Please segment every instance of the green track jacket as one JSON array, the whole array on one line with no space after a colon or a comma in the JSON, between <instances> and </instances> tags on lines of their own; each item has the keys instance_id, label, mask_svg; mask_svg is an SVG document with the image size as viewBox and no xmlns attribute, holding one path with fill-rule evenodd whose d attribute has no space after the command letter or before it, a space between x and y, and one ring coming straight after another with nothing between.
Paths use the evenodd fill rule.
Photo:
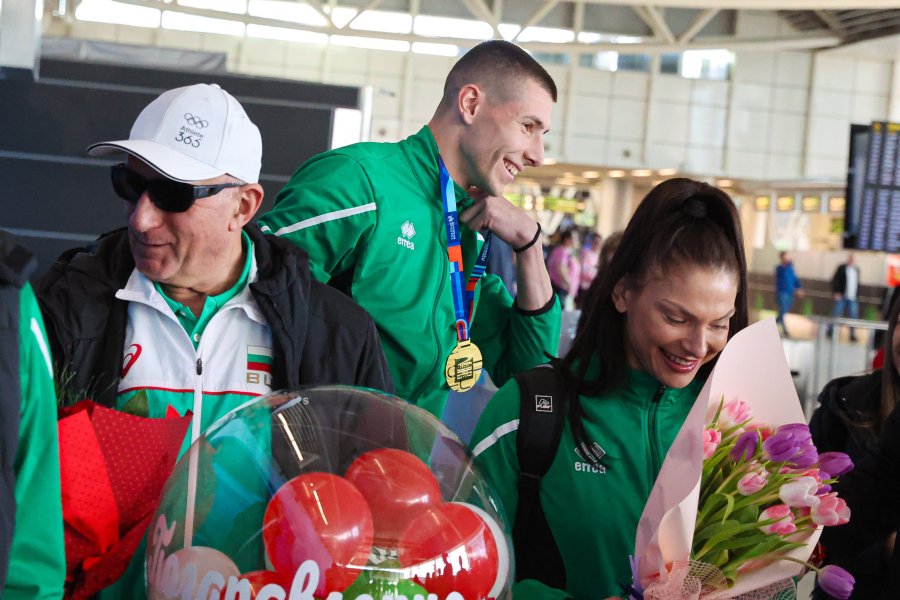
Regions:
<instances>
[{"instance_id":1,"label":"green track jacket","mask_svg":"<svg viewBox=\"0 0 900 600\"><path fill-rule=\"evenodd\" d=\"M26 284L20 295L20 379L22 391L18 446L15 465L16 476L15 497L18 506L6 586L0 593L4 600L55 600L62 597L66 566L65 561L56 420L56 398L49 348L42 319L31 287Z\"/></svg>"},{"instance_id":2,"label":"green track jacket","mask_svg":"<svg viewBox=\"0 0 900 600\"><path fill-rule=\"evenodd\" d=\"M567 571L567 591L553 590L533 580L520 581L513 589L516 600L530 600L571 597L577 600L595 600L623 594L624 586L632 581L628 557L633 554L637 525L664 458L704 383L698 379L683 389L668 389L643 371L630 370L625 384L615 392L599 397L581 397L587 436L605 450L604 467L594 467L576 453L571 428L567 421L554 461L541 483L540 496L543 509L560 551ZM516 438L520 408L520 390L514 379L501 388L488 404L477 425L471 442L476 461L499 495L511 525L514 521L518 497L517 482L519 469L516 452Z\"/></svg>"},{"instance_id":3,"label":"green track jacket","mask_svg":"<svg viewBox=\"0 0 900 600\"><path fill-rule=\"evenodd\" d=\"M446 235L439 182L438 149L428 126L399 143L361 143L320 154L301 166L277 197L274 209L260 219L263 230L291 240L309 253L313 277L344 289L371 314L377 326L398 395L440 417L448 395L443 366L456 343L454 311L450 287ZM560 333L560 310L555 297L541 310L529 312L519 311L498 277L487 274L478 285L471 337L483 354L485 368L499 386L516 373L546 361L545 353L555 354ZM467 278L483 242L480 234L463 227L462 247ZM468 201L464 189L456 187L457 203L464 207Z\"/></svg>"}]
</instances>

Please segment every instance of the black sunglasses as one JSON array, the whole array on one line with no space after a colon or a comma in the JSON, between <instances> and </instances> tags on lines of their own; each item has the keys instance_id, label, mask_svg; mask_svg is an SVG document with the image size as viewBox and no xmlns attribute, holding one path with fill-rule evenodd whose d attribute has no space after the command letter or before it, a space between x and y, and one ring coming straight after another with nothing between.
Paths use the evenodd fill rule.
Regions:
<instances>
[{"instance_id":1,"label":"black sunglasses","mask_svg":"<svg viewBox=\"0 0 900 600\"><path fill-rule=\"evenodd\" d=\"M228 188L241 187L243 183L227 183L212 185L194 185L165 178L149 179L127 167L123 162L111 167L111 177L113 186L117 195L128 202L136 203L146 191L150 199L156 207L167 212L183 212L188 210L197 199L213 196Z\"/></svg>"}]
</instances>

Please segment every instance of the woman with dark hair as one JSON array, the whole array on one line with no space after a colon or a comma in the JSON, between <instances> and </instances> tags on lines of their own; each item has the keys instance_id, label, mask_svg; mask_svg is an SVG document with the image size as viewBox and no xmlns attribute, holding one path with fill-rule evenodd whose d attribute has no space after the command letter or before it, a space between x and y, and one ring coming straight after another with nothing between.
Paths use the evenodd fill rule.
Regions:
<instances>
[{"instance_id":1,"label":"woman with dark hair","mask_svg":"<svg viewBox=\"0 0 900 600\"><path fill-rule=\"evenodd\" d=\"M633 553L636 527L664 458L725 342L748 323L746 260L738 214L729 196L711 185L687 179L671 179L655 187L638 206L609 265L588 301L573 346L565 358L550 362L565 391L562 433L551 465L539 482L539 502L551 534L550 543L520 544L519 528L529 526L516 520L518 504L533 477L521 477L517 447L527 447L531 440L518 437L520 419L526 410L560 410L560 398L521 398L519 380L505 384L486 407L473 436L473 454L498 492L510 520L516 522L517 583L513 590L517 599L552 598L596 599L621 594L631 579L629 555ZM558 549L558 569L534 573L528 565L540 564Z\"/></svg>"},{"instance_id":2,"label":"woman with dark hair","mask_svg":"<svg viewBox=\"0 0 900 600\"><path fill-rule=\"evenodd\" d=\"M813 441L820 452L836 451L848 453L854 464L861 464L870 454L879 452L879 437L890 436L885 424L900 400L900 329L896 326L900 315L900 303L895 303L888 317L889 328L884 339L885 367L865 375L842 377L827 383L818 398L820 405L813 414L810 424ZM877 594L886 585L887 565L892 553L898 524L896 513L878 508L862 510L856 499L861 497L860 489L866 489L865 495L879 496L885 493L880 485L870 485L864 479L864 465L861 472L842 477L839 487L853 514L851 521L844 526L824 529L822 538L826 562L840 566L851 572L856 579L852 599L877 598ZM830 597L817 588L812 597L817 600Z\"/></svg>"}]
</instances>

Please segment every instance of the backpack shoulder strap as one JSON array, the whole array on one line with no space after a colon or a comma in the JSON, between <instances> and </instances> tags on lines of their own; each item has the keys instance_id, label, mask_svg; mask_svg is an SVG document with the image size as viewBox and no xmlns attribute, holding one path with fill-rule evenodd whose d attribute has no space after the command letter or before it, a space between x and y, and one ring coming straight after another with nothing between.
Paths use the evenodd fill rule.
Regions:
<instances>
[{"instance_id":1,"label":"backpack shoulder strap","mask_svg":"<svg viewBox=\"0 0 900 600\"><path fill-rule=\"evenodd\" d=\"M553 588L566 589L566 570L560 553L543 511L540 500L540 485L543 477L549 469L556 455L565 425L568 404L565 388L558 369L548 363L515 376L520 389L520 415L517 436L517 456L520 468L518 484L518 501L513 532L514 545L516 552L516 580L535 579Z\"/></svg>"}]
</instances>

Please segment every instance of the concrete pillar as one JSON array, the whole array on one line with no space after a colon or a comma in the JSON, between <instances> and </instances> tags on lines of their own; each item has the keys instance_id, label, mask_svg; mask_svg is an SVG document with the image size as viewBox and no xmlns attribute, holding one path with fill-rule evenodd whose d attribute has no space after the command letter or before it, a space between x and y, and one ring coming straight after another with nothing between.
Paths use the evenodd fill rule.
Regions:
<instances>
[{"instance_id":1,"label":"concrete pillar","mask_svg":"<svg viewBox=\"0 0 900 600\"><path fill-rule=\"evenodd\" d=\"M0 0L0 78L20 77L37 78L40 56L41 24L43 13L43 0Z\"/></svg>"}]
</instances>

